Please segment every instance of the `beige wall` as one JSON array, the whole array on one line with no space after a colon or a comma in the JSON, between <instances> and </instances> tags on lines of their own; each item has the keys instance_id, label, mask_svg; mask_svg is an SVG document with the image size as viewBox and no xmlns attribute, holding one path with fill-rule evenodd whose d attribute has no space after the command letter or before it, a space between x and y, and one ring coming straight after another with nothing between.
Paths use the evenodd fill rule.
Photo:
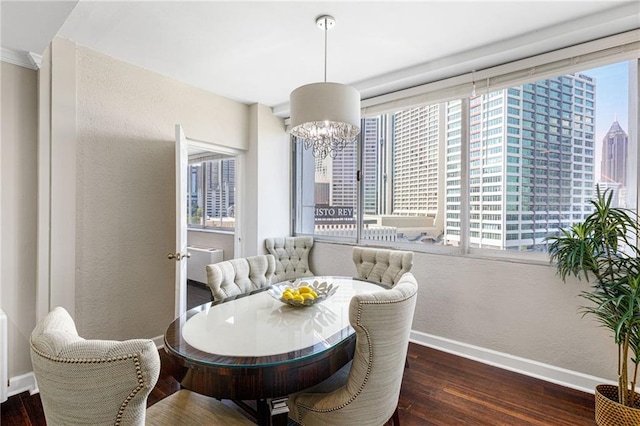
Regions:
<instances>
[{"instance_id":1,"label":"beige wall","mask_svg":"<svg viewBox=\"0 0 640 426\"><path fill-rule=\"evenodd\" d=\"M608 333L590 318L582 318L578 308L583 301L577 296L586 284L573 282L565 284L555 275L555 269L547 264L536 265L448 255L435 255L416 253L412 270L419 283L419 294L412 330L440 337L606 379L615 380L616 348ZM316 242L310 256L311 267L315 274L354 276L356 272L351 256L351 246Z\"/></svg>"},{"instance_id":2,"label":"beige wall","mask_svg":"<svg viewBox=\"0 0 640 426\"><path fill-rule=\"evenodd\" d=\"M0 232L1 237L0 256L0 305L8 317L8 342L10 350L8 362L9 378L32 371L29 355L29 336L35 324L36 273L37 183L37 71L2 62L0 67L1 81L0 198L1 213Z\"/></svg>"},{"instance_id":3,"label":"beige wall","mask_svg":"<svg viewBox=\"0 0 640 426\"><path fill-rule=\"evenodd\" d=\"M78 167L77 184L77 237L76 316L79 332L89 337L120 339L138 337L151 338L162 335L174 314L174 262L167 259L166 254L174 250L175 234L174 126L181 123L188 138L213 142L226 146L244 149L248 146L248 106L178 82L87 49L76 46Z\"/></svg>"}]
</instances>

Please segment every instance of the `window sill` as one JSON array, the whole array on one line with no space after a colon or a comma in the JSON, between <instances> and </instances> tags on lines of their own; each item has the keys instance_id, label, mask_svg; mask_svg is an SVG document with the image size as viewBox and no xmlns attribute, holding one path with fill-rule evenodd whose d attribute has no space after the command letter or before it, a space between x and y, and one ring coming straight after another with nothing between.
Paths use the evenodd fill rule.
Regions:
<instances>
[{"instance_id":1,"label":"window sill","mask_svg":"<svg viewBox=\"0 0 640 426\"><path fill-rule=\"evenodd\" d=\"M347 246L357 246L412 251L417 254L440 255L460 257L464 258L527 264L532 265L553 267L553 265L549 260L548 253L536 252L518 252L502 250L481 249L473 248L467 253L462 253L459 247L433 245L427 246L416 246L412 244L375 242L362 241L358 244L352 241L344 241L333 239L321 238L314 235L314 240L319 243L323 243Z\"/></svg>"},{"instance_id":2,"label":"window sill","mask_svg":"<svg viewBox=\"0 0 640 426\"><path fill-rule=\"evenodd\" d=\"M211 228L207 229L201 228L189 228L188 226L187 231L190 232L194 232L211 233L216 234L231 235L235 235L235 230L212 229Z\"/></svg>"}]
</instances>

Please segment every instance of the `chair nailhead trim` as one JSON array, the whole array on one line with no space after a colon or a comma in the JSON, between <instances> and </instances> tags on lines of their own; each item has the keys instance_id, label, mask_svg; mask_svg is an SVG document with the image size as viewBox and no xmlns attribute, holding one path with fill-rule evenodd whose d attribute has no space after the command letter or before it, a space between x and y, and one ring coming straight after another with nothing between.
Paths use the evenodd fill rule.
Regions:
<instances>
[{"instance_id":1,"label":"chair nailhead trim","mask_svg":"<svg viewBox=\"0 0 640 426\"><path fill-rule=\"evenodd\" d=\"M318 409L302 404L298 404L298 406L304 408L309 411L323 413L337 411L351 404L359 395L363 391L370 376L373 358L373 354L370 336L368 331L361 323L362 305L383 304L393 304L403 302L417 295L414 294L410 296L399 300L389 301L365 301L359 302L358 307L357 319L356 323L365 333L367 337L367 344L369 351L369 355L365 377L357 392L346 402L338 406L327 409Z\"/></svg>"}]
</instances>

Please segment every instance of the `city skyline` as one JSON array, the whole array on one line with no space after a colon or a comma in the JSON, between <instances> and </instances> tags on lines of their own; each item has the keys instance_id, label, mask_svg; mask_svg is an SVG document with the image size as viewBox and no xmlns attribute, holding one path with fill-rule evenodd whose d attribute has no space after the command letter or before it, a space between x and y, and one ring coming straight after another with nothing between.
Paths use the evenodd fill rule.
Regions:
<instances>
[{"instance_id":1,"label":"city skyline","mask_svg":"<svg viewBox=\"0 0 640 426\"><path fill-rule=\"evenodd\" d=\"M597 152L602 152L602 141L609 128L614 121L618 121L622 129L628 134L629 132L628 118L629 104L629 62L625 61L604 66L593 68L583 72L596 80L598 86L597 97L598 107L596 111L596 148ZM601 165L599 160L596 164L596 172L599 177L601 173Z\"/></svg>"},{"instance_id":2,"label":"city skyline","mask_svg":"<svg viewBox=\"0 0 640 426\"><path fill-rule=\"evenodd\" d=\"M472 191L482 191L478 195L470 194L471 207L480 211L471 215L471 239L487 237L484 246L497 237L502 241L496 248L534 249L549 235L585 217L595 186L600 180L602 140L616 118L625 133L628 120L628 63L624 62L491 92L470 98L470 164ZM454 163L460 159L460 150L448 142L459 127L452 127L460 113L455 101L414 108L363 120L363 158L365 226L396 226L398 235L413 241L428 228L431 233L440 231L450 236L456 234L453 217L458 214L443 207L463 196L449 183L460 179L447 180L456 173ZM326 169L325 181L329 189L329 204L339 201L333 194L345 194L345 186L353 196L339 200L356 208L354 175L356 170L355 145L347 149L351 160L346 160L339 155L330 162L340 166L340 179L331 164ZM388 217L431 217L432 222L414 221L410 226L390 219ZM486 179L497 184L474 186L476 170L480 170L480 183ZM376 132L372 130L371 120L380 120ZM478 112L478 99L487 104ZM438 115L445 106L447 118ZM386 116L392 119L383 125ZM493 222L479 219L492 218Z\"/></svg>"}]
</instances>

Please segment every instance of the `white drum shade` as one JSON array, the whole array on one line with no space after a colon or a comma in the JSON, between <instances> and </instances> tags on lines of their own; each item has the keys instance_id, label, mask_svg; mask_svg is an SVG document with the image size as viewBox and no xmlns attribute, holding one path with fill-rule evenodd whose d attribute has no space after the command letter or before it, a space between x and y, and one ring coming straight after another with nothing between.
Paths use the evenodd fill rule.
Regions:
<instances>
[{"instance_id":1,"label":"white drum shade","mask_svg":"<svg viewBox=\"0 0 640 426\"><path fill-rule=\"evenodd\" d=\"M321 82L302 86L294 90L290 96L291 120L292 131L295 135L295 128L303 123L325 121L346 123L358 129L355 137L359 133L360 119L360 94L355 88L337 83Z\"/></svg>"},{"instance_id":2,"label":"white drum shade","mask_svg":"<svg viewBox=\"0 0 640 426\"><path fill-rule=\"evenodd\" d=\"M315 157L324 158L328 155L334 157L349 143L354 142L360 131L360 93L352 87L337 83L328 83L324 82L310 84L299 87L290 94L291 118L291 134L303 142L305 149L312 149Z\"/></svg>"}]
</instances>

